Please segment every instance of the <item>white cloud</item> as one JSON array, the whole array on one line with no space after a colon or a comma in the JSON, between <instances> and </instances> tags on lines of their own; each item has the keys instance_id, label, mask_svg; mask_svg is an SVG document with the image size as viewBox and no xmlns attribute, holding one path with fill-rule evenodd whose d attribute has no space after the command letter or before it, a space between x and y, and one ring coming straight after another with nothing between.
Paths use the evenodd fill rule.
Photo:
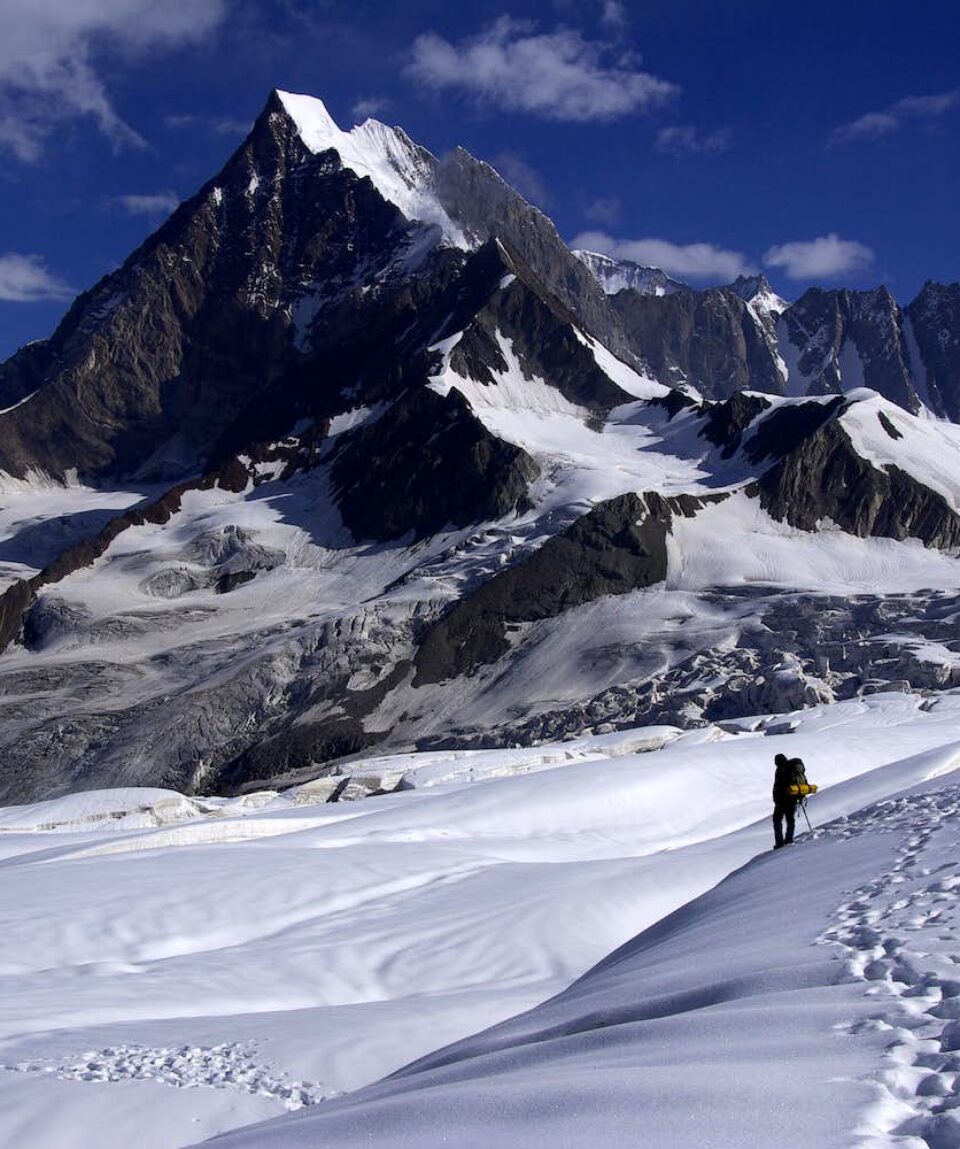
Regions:
<instances>
[{"instance_id":1,"label":"white cloud","mask_svg":"<svg viewBox=\"0 0 960 1149\"><path fill-rule=\"evenodd\" d=\"M788 278L796 280L809 279L828 279L868 269L873 264L874 254L872 249L856 241L843 240L835 232L809 241L787 243L770 247L762 258L766 267L782 268Z\"/></svg>"},{"instance_id":2,"label":"white cloud","mask_svg":"<svg viewBox=\"0 0 960 1149\"><path fill-rule=\"evenodd\" d=\"M37 160L47 139L57 126L75 117L90 116L115 144L144 145L141 136L118 116L95 65L95 56L108 49L132 55L193 41L210 32L224 15L227 0L70 0L3 0L2 35L0 39L0 144L23 161Z\"/></svg>"},{"instance_id":3,"label":"white cloud","mask_svg":"<svg viewBox=\"0 0 960 1149\"><path fill-rule=\"evenodd\" d=\"M131 215L143 215L151 217L170 215L179 205L180 199L174 192L161 192L153 194L130 194L115 197L115 202Z\"/></svg>"},{"instance_id":4,"label":"white cloud","mask_svg":"<svg viewBox=\"0 0 960 1149\"><path fill-rule=\"evenodd\" d=\"M388 99L380 97L366 97L357 100L351 110L353 117L358 121L381 115L389 109L391 103Z\"/></svg>"},{"instance_id":5,"label":"white cloud","mask_svg":"<svg viewBox=\"0 0 960 1149\"><path fill-rule=\"evenodd\" d=\"M730 128L722 128L706 133L700 132L694 125L676 125L663 128L659 132L654 143L654 149L659 152L679 156L700 154L715 155L723 153L728 149L732 133Z\"/></svg>"},{"instance_id":6,"label":"white cloud","mask_svg":"<svg viewBox=\"0 0 960 1149\"><path fill-rule=\"evenodd\" d=\"M732 281L739 275L753 275L757 272L743 253L720 248L710 243L698 243L679 245L666 240L651 238L636 240L617 239L601 231L588 231L579 234L573 240L570 247L604 253L614 258L630 260L645 266L657 267L671 275L686 279L695 279Z\"/></svg>"},{"instance_id":7,"label":"white cloud","mask_svg":"<svg viewBox=\"0 0 960 1149\"><path fill-rule=\"evenodd\" d=\"M960 89L951 91L934 95L905 97L881 111L868 113L849 123L835 129L830 138L831 143L838 144L867 140L874 140L898 132L909 119L929 119L939 116L960 103Z\"/></svg>"},{"instance_id":8,"label":"white cloud","mask_svg":"<svg viewBox=\"0 0 960 1149\"><path fill-rule=\"evenodd\" d=\"M608 65L609 45L585 40L579 32L565 28L539 35L531 24L502 17L480 35L454 45L432 31L421 35L414 41L408 74L424 86L438 90L459 90L480 103L560 121L583 122L615 119L662 103L680 91L675 85L637 69L621 58Z\"/></svg>"},{"instance_id":9,"label":"white cloud","mask_svg":"<svg viewBox=\"0 0 960 1149\"><path fill-rule=\"evenodd\" d=\"M66 283L47 270L41 257L29 254L7 253L0 256L0 301L13 302L37 302L49 300L62 300L71 298L74 292Z\"/></svg>"}]
</instances>

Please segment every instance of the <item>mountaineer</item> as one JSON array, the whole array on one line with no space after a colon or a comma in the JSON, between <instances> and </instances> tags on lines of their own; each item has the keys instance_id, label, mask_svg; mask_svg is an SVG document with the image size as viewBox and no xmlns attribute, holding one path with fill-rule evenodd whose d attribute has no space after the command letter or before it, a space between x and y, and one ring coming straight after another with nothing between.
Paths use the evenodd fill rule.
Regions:
<instances>
[{"instance_id":1,"label":"mountaineer","mask_svg":"<svg viewBox=\"0 0 960 1149\"><path fill-rule=\"evenodd\" d=\"M775 756L775 775L773 787L773 823L776 849L793 843L794 837L796 808L798 803L807 793L815 792L815 787L810 786L807 782L804 764L800 758L789 759L781 752ZM785 822L786 833L784 834L783 822Z\"/></svg>"}]
</instances>

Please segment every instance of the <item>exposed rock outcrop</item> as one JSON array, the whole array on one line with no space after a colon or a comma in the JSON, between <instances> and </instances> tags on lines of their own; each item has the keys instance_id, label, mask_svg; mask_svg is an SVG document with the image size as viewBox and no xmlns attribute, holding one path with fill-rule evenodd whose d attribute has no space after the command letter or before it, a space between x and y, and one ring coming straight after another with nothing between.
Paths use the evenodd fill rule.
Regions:
<instances>
[{"instance_id":1,"label":"exposed rock outcrop","mask_svg":"<svg viewBox=\"0 0 960 1149\"><path fill-rule=\"evenodd\" d=\"M466 674L497 659L509 649L508 631L512 625L549 618L607 594L623 594L663 581L667 571L666 537L674 514L694 515L703 501L689 497L666 499L650 492L642 496L630 493L602 503L541 547L530 558L483 584L478 590L454 606L423 638L415 659L416 686Z\"/></svg>"},{"instance_id":2,"label":"exposed rock outcrop","mask_svg":"<svg viewBox=\"0 0 960 1149\"><path fill-rule=\"evenodd\" d=\"M655 378L668 385L689 384L709 398L725 398L744 388L782 394L783 381L771 335L746 303L732 290L720 288L701 292L680 292L658 297L625 290L611 299L622 321L631 349L650 369Z\"/></svg>"},{"instance_id":3,"label":"exposed rock outcrop","mask_svg":"<svg viewBox=\"0 0 960 1149\"><path fill-rule=\"evenodd\" d=\"M874 390L912 411L918 410L919 401L911 373L908 350L902 328L902 312L885 286L866 292L812 288L785 312L783 319L790 341L796 349L796 366L810 393L837 393L865 386Z\"/></svg>"},{"instance_id":4,"label":"exposed rock outcrop","mask_svg":"<svg viewBox=\"0 0 960 1149\"><path fill-rule=\"evenodd\" d=\"M915 340L922 366L917 368L923 377L918 383L926 386L925 398L934 411L956 422L960 420L960 282L944 285L928 281L914 301L905 308L910 330ZM918 390L923 394L923 387L918 385Z\"/></svg>"},{"instance_id":5,"label":"exposed rock outcrop","mask_svg":"<svg viewBox=\"0 0 960 1149\"><path fill-rule=\"evenodd\" d=\"M453 390L443 397L423 387L406 392L391 406L388 416L344 435L332 468L337 502L346 524L357 539L391 540L411 533L419 539L449 526L462 527L475 522L500 518L523 505L529 484L540 470L526 452L492 435L476 417L461 394Z\"/></svg>"},{"instance_id":6,"label":"exposed rock outcrop","mask_svg":"<svg viewBox=\"0 0 960 1149\"><path fill-rule=\"evenodd\" d=\"M960 517L939 493L930 489L895 464L878 469L856 452L848 435L838 421L832 419L770 467L757 482L747 488L748 493L759 497L762 506L772 517L804 530L815 531L828 520L856 537L918 538L927 546L950 551L960 546Z\"/></svg>"}]
</instances>

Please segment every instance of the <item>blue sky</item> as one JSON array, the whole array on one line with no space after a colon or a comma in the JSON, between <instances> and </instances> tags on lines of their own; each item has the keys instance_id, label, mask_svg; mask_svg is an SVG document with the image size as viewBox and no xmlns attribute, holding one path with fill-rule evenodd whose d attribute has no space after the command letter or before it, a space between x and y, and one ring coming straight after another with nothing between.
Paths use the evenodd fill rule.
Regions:
<instances>
[{"instance_id":1,"label":"blue sky","mask_svg":"<svg viewBox=\"0 0 960 1149\"><path fill-rule=\"evenodd\" d=\"M25 341L49 334L75 294L117 265L177 204L220 168L275 86L319 95L343 127L368 114L399 125L438 155L459 144L493 164L554 218L564 237L657 265L698 285L729 281L740 271L763 269L781 293L794 299L812 283L867 287L884 281L902 302L913 297L927 278L953 282L960 274L957 190L960 177L960 10L955 0L910 4L888 0L710 0L516 0L512 3L348 0L1 0L0 75L0 359Z\"/></svg>"}]
</instances>

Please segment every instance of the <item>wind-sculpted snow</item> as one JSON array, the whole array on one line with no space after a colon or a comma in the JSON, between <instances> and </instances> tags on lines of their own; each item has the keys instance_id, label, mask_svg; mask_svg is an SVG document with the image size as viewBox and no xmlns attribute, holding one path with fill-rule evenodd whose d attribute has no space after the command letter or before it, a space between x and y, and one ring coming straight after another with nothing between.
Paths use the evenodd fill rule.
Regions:
<instances>
[{"instance_id":1,"label":"wind-sculpted snow","mask_svg":"<svg viewBox=\"0 0 960 1149\"><path fill-rule=\"evenodd\" d=\"M312 1121L250 1129L243 1144L385 1144L456 1144L635 1143L659 1122L659 1145L692 1145L719 1121L724 1145L750 1144L791 1074L806 1074L814 1086L793 1144L835 1144L821 1134L828 1120L852 1130L873 1087L829 1080L874 1077L883 1051L838 1029L876 1010L828 948L812 944L851 889L883 873L900 833L872 834L885 815L868 809L908 786L952 772L960 760L956 734L960 702L953 694L927 710L907 696L881 696L778 717L788 736L770 737L757 717L738 732L641 730L523 750L355 761L355 776L401 774L412 789L348 804L325 803L307 788L204 801L195 815L164 826L99 818L122 810L162 809L168 794L132 792L86 796L87 828L63 799L3 815L0 832L0 967L5 985L0 1020L0 1141L24 1149L141 1146L174 1149L305 1104ZM825 838L762 858L701 902L693 901L770 845L769 790L774 750L801 753L822 789L809 807ZM370 1091L365 1087L417 1058L429 1059ZM782 1058L784 1031L791 1035L790 1060ZM784 900L802 865L806 879Z\"/></svg>"},{"instance_id":2,"label":"wind-sculpted snow","mask_svg":"<svg viewBox=\"0 0 960 1149\"><path fill-rule=\"evenodd\" d=\"M958 789L950 776L901 798L874 800L888 786L907 786L960 765L960 744L953 743L837 787L824 796L823 817L856 808L801 839L792 851L758 857L710 892L671 914L602 961L559 996L532 1011L416 1062L391 1078L307 1113L214 1139L223 1146L390 1145L538 1146L583 1144L736 1147L766 1144L774 1127L778 1144L796 1147L913 1144L952 1146L958 1140L953 1091L955 967L956 849Z\"/></svg>"}]
</instances>

